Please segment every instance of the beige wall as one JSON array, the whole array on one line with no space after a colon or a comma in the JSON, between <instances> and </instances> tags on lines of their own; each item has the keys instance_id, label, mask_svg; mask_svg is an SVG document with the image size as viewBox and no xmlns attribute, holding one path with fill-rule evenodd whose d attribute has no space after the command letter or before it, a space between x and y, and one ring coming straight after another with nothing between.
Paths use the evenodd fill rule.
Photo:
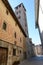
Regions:
<instances>
[{"instance_id":1,"label":"beige wall","mask_svg":"<svg viewBox=\"0 0 43 65\"><path fill-rule=\"evenodd\" d=\"M10 65L11 65L12 62L14 62L15 60L17 60L21 58L21 61L23 57L23 49L25 51L26 50L25 41L24 40L25 40L25 36L23 34L17 23L16 22L13 18L8 10L8 15L6 13L7 8L5 7L4 3L0 0L0 40L6 41L6 42L9 42L9 43L5 43L5 44L8 44L8 46L11 46L12 47L12 52L10 47L8 47L8 65L9 65L10 62ZM16 51L16 57L15 56L12 56L13 53L13 48L16 48L12 46L13 45L15 46L14 44L15 44L15 40L17 43L16 43L17 48L16 49L18 50ZM7 26L6 26L6 30L3 29L3 23L5 22ZM16 32L16 38L15 38L14 33ZM9 54L9 52L11 51L11 54ZM9 57L11 57L11 59L9 60ZM21 42L20 42L20 38L21 38ZM1 46L4 44L3 42ZM21 50L21 54L20 54L20 50ZM11 43L9 44L9 43ZM19 56L17 57L17 56ZM14 57L12 58L12 57ZM19 58L19 57L21 57ZM13 59L13 61L12 60ZM10 50L9 50L10 49ZM18 52L19 52L19 53ZM11 61L12 61L12 62Z\"/></svg>"},{"instance_id":2,"label":"beige wall","mask_svg":"<svg viewBox=\"0 0 43 65\"><path fill-rule=\"evenodd\" d=\"M0 20L0 39L1 39L10 43L14 44L15 40L17 42L17 46L23 47L23 38L24 36L18 25L14 25L16 24L16 22L11 15L9 11L9 14L7 16L6 11L7 10L5 6L4 5L1 0L0 0L1 4L0 2L0 17L1 15ZM4 30L3 30L2 26L3 28L3 22L5 21L7 25L6 31ZM15 31L17 35L15 39L15 36L14 35ZM20 43L20 39L21 37L22 41Z\"/></svg>"}]
</instances>

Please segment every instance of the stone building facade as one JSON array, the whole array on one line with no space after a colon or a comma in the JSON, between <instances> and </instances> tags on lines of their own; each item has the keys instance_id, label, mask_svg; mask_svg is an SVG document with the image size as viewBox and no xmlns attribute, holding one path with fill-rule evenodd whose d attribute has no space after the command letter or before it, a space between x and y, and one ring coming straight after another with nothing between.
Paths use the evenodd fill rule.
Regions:
<instances>
[{"instance_id":1,"label":"stone building facade","mask_svg":"<svg viewBox=\"0 0 43 65\"><path fill-rule=\"evenodd\" d=\"M42 55L42 45L36 45L35 48L36 57L38 55Z\"/></svg>"},{"instance_id":2,"label":"stone building facade","mask_svg":"<svg viewBox=\"0 0 43 65\"><path fill-rule=\"evenodd\" d=\"M15 7L15 13L17 17L17 18L19 21L19 22L27 35L28 37L28 29L27 22L26 11L25 7L23 3L20 3L19 5Z\"/></svg>"},{"instance_id":3,"label":"stone building facade","mask_svg":"<svg viewBox=\"0 0 43 65\"><path fill-rule=\"evenodd\" d=\"M18 20L13 11L8 1L6 0L0 0L0 61L1 59L0 64L0 65L4 64L2 65L14 65L16 61L17 62L19 63L20 60L21 62L24 58L24 54L23 56L25 45L24 41L25 42L24 40L26 39L23 39L27 37L25 36L27 36L22 27L18 21ZM4 59L5 59L5 60L4 61Z\"/></svg>"},{"instance_id":4,"label":"stone building facade","mask_svg":"<svg viewBox=\"0 0 43 65\"><path fill-rule=\"evenodd\" d=\"M39 33L42 45L42 55L43 53L43 0L35 0L35 24L36 26L34 27L38 28Z\"/></svg>"},{"instance_id":5,"label":"stone building facade","mask_svg":"<svg viewBox=\"0 0 43 65\"><path fill-rule=\"evenodd\" d=\"M24 4L23 3L21 3L15 7L15 14L16 14L17 18L23 29L24 29L25 33L27 34L27 37L24 38L25 41L25 46L24 49L25 50L24 53L25 55L24 56L28 58L30 57L29 51L30 49L29 48L30 45L29 45L31 43L29 42L28 25L27 24L26 10ZM27 55L27 56L26 56Z\"/></svg>"}]
</instances>

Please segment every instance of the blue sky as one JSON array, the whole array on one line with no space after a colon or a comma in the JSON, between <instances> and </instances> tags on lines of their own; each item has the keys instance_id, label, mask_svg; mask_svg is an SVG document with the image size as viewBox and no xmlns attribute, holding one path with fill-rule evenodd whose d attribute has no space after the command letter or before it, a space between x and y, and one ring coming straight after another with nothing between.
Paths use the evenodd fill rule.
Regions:
<instances>
[{"instance_id":1,"label":"blue sky","mask_svg":"<svg viewBox=\"0 0 43 65\"><path fill-rule=\"evenodd\" d=\"M14 9L18 4L23 3L26 9L27 20L28 26L29 37L32 38L33 43L35 43L35 45L42 43L40 41L40 39L38 29L35 29L35 13L34 4L34 0L9 0L10 3L13 9L14 11Z\"/></svg>"}]
</instances>

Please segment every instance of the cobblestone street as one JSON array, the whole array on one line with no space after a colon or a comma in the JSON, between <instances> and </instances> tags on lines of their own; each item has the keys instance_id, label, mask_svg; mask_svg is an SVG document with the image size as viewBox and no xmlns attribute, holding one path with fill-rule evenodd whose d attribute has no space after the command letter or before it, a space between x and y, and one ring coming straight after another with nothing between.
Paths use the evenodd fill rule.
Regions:
<instances>
[{"instance_id":1,"label":"cobblestone street","mask_svg":"<svg viewBox=\"0 0 43 65\"><path fill-rule=\"evenodd\" d=\"M29 60L30 59L28 59L24 61L20 64L18 65L43 65L43 57L34 57Z\"/></svg>"}]
</instances>

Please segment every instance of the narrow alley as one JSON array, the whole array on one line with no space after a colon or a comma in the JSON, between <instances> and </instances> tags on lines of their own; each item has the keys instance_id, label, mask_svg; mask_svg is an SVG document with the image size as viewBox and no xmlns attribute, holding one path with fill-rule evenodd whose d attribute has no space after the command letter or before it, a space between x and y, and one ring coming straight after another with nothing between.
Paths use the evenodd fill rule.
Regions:
<instances>
[{"instance_id":1,"label":"narrow alley","mask_svg":"<svg viewBox=\"0 0 43 65\"><path fill-rule=\"evenodd\" d=\"M0 0L0 65L43 65L43 0Z\"/></svg>"},{"instance_id":2,"label":"narrow alley","mask_svg":"<svg viewBox=\"0 0 43 65\"><path fill-rule=\"evenodd\" d=\"M39 57L34 57L30 59L28 59L20 63L19 65L43 65L43 56L37 56Z\"/></svg>"}]
</instances>

